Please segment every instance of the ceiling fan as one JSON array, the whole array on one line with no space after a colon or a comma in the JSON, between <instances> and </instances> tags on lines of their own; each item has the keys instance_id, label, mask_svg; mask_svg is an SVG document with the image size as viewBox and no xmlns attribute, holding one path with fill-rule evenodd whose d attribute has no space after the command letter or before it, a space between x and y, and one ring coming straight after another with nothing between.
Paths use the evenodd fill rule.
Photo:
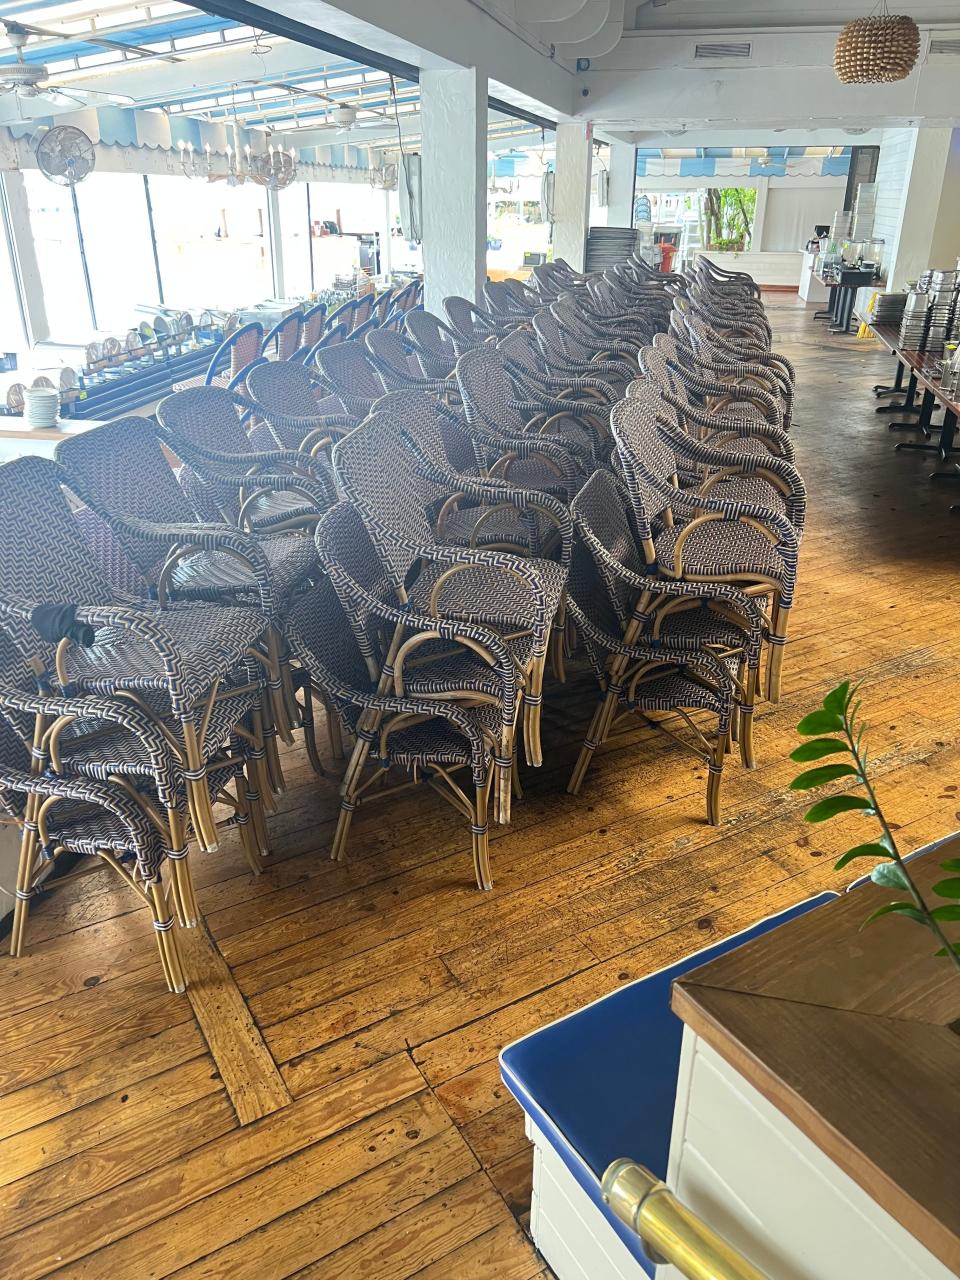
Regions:
<instances>
[{"instance_id":1,"label":"ceiling fan","mask_svg":"<svg viewBox=\"0 0 960 1280\"><path fill-rule=\"evenodd\" d=\"M362 108L372 113L373 118L362 120L358 119L359 106L340 101L321 91L304 89L299 86L285 82L271 82L249 81L259 86L281 90L292 98L307 98L319 101L327 105L326 119L318 124L306 124L301 127L310 131L325 132L332 134L348 133L354 129L376 127L393 123L393 117L373 108ZM265 102L263 106L267 110L270 104Z\"/></svg>"},{"instance_id":2,"label":"ceiling fan","mask_svg":"<svg viewBox=\"0 0 960 1280\"><path fill-rule=\"evenodd\" d=\"M26 27L16 22L0 23L15 54L15 63L0 66L0 123L35 116L43 113L25 106L30 99L43 99L41 106L70 102L82 107L90 105L92 100L99 99L115 103L130 103L134 100L129 96L85 89L69 84L62 85L51 83L49 69L40 62L27 62L23 55L23 49L32 34L49 35L59 34ZM129 48L116 42L90 38L92 42L117 47Z\"/></svg>"}]
</instances>

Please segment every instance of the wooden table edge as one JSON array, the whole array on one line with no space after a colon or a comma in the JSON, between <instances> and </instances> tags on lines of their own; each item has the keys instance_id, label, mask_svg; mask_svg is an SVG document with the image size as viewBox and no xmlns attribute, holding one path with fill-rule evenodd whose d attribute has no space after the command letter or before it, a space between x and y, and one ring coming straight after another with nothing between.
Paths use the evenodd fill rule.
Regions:
<instances>
[{"instance_id":1,"label":"wooden table edge","mask_svg":"<svg viewBox=\"0 0 960 1280\"><path fill-rule=\"evenodd\" d=\"M960 1276L960 1240L926 1208L900 1187L862 1151L832 1125L794 1089L773 1071L696 1000L697 984L689 982L675 982L672 989L671 1007L676 1015L808 1138L906 1230L946 1266Z\"/></svg>"}]
</instances>

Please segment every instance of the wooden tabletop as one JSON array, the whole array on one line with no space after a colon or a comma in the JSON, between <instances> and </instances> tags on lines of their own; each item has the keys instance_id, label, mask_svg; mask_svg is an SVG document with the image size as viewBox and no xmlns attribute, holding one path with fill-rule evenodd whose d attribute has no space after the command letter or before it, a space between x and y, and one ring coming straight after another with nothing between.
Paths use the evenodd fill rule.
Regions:
<instances>
[{"instance_id":1,"label":"wooden tabletop","mask_svg":"<svg viewBox=\"0 0 960 1280\"><path fill-rule=\"evenodd\" d=\"M925 928L903 919L886 918L859 932L866 915L896 895L869 883L687 975L674 986L673 1010L943 1263L960 1274L960 1107L956 1104L960 1071L960 974L944 959L934 957L935 941ZM945 875L938 862L960 852L960 836L912 862L918 882L926 888Z\"/></svg>"}]
</instances>

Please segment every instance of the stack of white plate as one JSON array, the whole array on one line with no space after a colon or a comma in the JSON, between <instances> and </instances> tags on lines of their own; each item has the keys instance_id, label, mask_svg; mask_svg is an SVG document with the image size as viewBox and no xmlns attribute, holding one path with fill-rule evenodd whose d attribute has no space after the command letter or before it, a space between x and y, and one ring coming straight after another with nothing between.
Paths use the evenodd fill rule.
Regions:
<instances>
[{"instance_id":1,"label":"stack of white plate","mask_svg":"<svg viewBox=\"0 0 960 1280\"><path fill-rule=\"evenodd\" d=\"M54 387L32 387L24 389L24 425L31 429L52 429L56 424L59 412L59 392Z\"/></svg>"}]
</instances>

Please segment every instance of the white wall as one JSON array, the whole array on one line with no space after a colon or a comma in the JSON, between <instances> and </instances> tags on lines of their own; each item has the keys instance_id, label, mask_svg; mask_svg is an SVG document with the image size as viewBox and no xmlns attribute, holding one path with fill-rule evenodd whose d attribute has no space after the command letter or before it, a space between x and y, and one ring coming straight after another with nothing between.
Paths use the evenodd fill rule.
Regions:
<instances>
[{"instance_id":1,"label":"white wall","mask_svg":"<svg viewBox=\"0 0 960 1280\"><path fill-rule=\"evenodd\" d=\"M883 264L889 266L897 243L902 217L907 185L907 179L916 141L917 129L884 129L875 181L877 189L874 224L874 235L884 239Z\"/></svg>"},{"instance_id":2,"label":"white wall","mask_svg":"<svg viewBox=\"0 0 960 1280\"><path fill-rule=\"evenodd\" d=\"M842 204L846 179L821 179L817 185L787 185L777 186L771 181L768 191L761 241L758 247L764 251L792 251L801 249L812 235L816 224L830 223L837 208Z\"/></svg>"}]
</instances>

